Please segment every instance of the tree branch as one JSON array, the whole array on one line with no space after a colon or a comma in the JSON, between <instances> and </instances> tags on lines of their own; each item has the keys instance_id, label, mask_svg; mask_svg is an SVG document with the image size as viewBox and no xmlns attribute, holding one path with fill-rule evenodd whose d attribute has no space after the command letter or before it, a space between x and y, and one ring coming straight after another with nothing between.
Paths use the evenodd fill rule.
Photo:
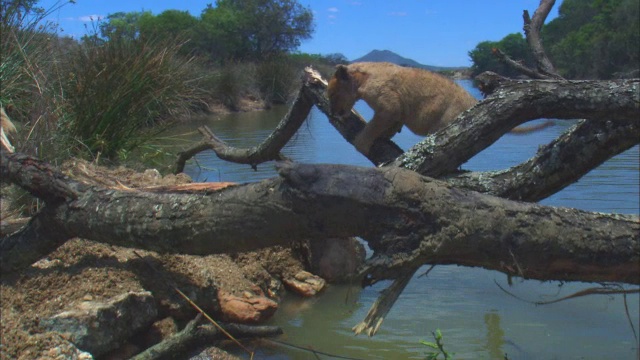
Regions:
<instances>
[{"instance_id":1,"label":"tree branch","mask_svg":"<svg viewBox=\"0 0 640 360\"><path fill-rule=\"evenodd\" d=\"M513 59L499 49L495 48L497 49L493 49L493 54L504 63L510 67L523 74L533 79L547 79L545 80L554 79L559 79L559 76L550 76L525 66L522 62L513 60Z\"/></svg>"},{"instance_id":2,"label":"tree branch","mask_svg":"<svg viewBox=\"0 0 640 360\"><path fill-rule=\"evenodd\" d=\"M534 13L533 19L531 19L527 10L523 10L524 27L523 29L525 33L527 41L534 57L540 78L546 77L548 78L563 79L558 73L546 54L540 38L540 32L545 21L550 11L554 5L555 0L541 0L538 8Z\"/></svg>"},{"instance_id":3,"label":"tree branch","mask_svg":"<svg viewBox=\"0 0 640 360\"><path fill-rule=\"evenodd\" d=\"M640 79L605 81L512 80L502 78L498 80L502 85L483 101L460 116L448 127L425 139L397 159L392 165L408 168L421 174L436 177L455 173L458 167L491 144L514 127L528 121L541 118L572 119L584 118L590 121L604 122L609 121L625 126L634 124L640 115L640 100L639 96ZM493 86L493 80L486 80L496 75L484 73L478 76L488 89ZM640 138L636 128L636 139Z\"/></svg>"},{"instance_id":4,"label":"tree branch","mask_svg":"<svg viewBox=\"0 0 640 360\"><path fill-rule=\"evenodd\" d=\"M636 240L639 229L638 218L554 208L515 202L450 187L446 184L400 168L376 169L334 165L306 165L280 164L280 177L259 182L199 193L126 191L88 187L74 199L70 198L51 207L45 215L52 227L69 237L80 237L111 244L172 253L206 254L242 251L283 244L303 238L362 236L376 253L380 266L373 267L369 276L393 278L404 266L428 263L478 266L514 274L507 265L515 258L525 271L524 276L537 279L638 282L640 243ZM1 271L12 271L36 261L41 254L30 255L9 245L33 227L29 227L1 241L0 248ZM2 168L16 161L16 156L3 154ZM28 171L49 172L43 163Z\"/></svg>"},{"instance_id":5,"label":"tree branch","mask_svg":"<svg viewBox=\"0 0 640 360\"><path fill-rule=\"evenodd\" d=\"M221 159L237 163L249 164L254 167L263 162L274 160L287 160L279 152L297 131L310 112L311 106L314 105L328 117L330 122L351 145L358 132L364 128L366 122L355 110L349 118L342 120L331 115L328 99L326 97L326 81L313 69L307 68L302 86L288 113L285 115L272 134L261 144L252 148L245 149L235 148L230 146L215 136L211 130L205 127L199 129L205 138L203 141L180 153L176 162L176 173L184 171L185 162L199 152L212 149ZM367 157L375 166L392 161L403 153L402 149L390 140L378 140Z\"/></svg>"},{"instance_id":6,"label":"tree branch","mask_svg":"<svg viewBox=\"0 0 640 360\"><path fill-rule=\"evenodd\" d=\"M226 338L226 335L212 325L208 324L200 324L200 315L188 323L182 331L134 356L131 360L150 360L178 358L198 347ZM283 332L281 328L274 326L253 326L238 324L221 324L225 330L233 336L238 338L255 337L271 337L281 335Z\"/></svg>"},{"instance_id":7,"label":"tree branch","mask_svg":"<svg viewBox=\"0 0 640 360\"><path fill-rule=\"evenodd\" d=\"M269 137L259 145L248 149L242 149L229 146L225 142L221 140L207 127L202 127L198 130L205 136L205 140L178 154L178 158L176 162L176 173L183 171L186 161L199 152L210 149L213 150L220 159L236 163L249 164L254 168L261 163L274 160L287 160L280 152L300 127L308 115L313 104L303 91L299 91L293 104L290 108L288 112Z\"/></svg>"},{"instance_id":8,"label":"tree branch","mask_svg":"<svg viewBox=\"0 0 640 360\"><path fill-rule=\"evenodd\" d=\"M326 115L330 122L343 137L346 141L353 145L353 142L356 136L366 125L366 121L354 109L348 116L341 119L332 115L330 109L329 101L326 95L326 90L327 86L325 80L321 80L305 84L303 90L315 104L318 109ZM377 139L374 143L369 152L366 156L376 167L392 161L402 154L403 150L399 146L389 139Z\"/></svg>"},{"instance_id":9,"label":"tree branch","mask_svg":"<svg viewBox=\"0 0 640 360\"><path fill-rule=\"evenodd\" d=\"M444 179L451 185L513 200L527 201L532 202L539 201L557 192L576 181L593 169L614 156L632 147L638 143L639 123L635 121L625 122L596 122L582 121L546 146L540 147L536 156L523 163L505 170L489 172L471 172L454 175Z\"/></svg>"}]
</instances>

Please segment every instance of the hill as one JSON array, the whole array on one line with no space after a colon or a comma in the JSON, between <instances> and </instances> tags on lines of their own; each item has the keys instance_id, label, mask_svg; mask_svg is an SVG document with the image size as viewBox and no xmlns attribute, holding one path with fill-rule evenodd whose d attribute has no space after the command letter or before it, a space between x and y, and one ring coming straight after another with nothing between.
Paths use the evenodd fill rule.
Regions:
<instances>
[{"instance_id":1,"label":"hill","mask_svg":"<svg viewBox=\"0 0 640 360\"><path fill-rule=\"evenodd\" d=\"M353 60L352 62L361 62L365 61L370 62L388 62L403 66L405 66L426 69L433 72L463 70L467 68L463 67L446 67L427 65L421 64L414 60L402 56L388 50L374 50L359 58Z\"/></svg>"}]
</instances>

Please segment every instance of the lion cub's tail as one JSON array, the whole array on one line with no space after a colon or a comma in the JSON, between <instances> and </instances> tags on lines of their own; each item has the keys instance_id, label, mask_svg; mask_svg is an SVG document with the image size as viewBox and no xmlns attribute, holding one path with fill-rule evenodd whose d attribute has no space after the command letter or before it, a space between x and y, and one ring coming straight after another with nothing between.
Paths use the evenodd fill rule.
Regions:
<instances>
[{"instance_id":1,"label":"lion cub's tail","mask_svg":"<svg viewBox=\"0 0 640 360\"><path fill-rule=\"evenodd\" d=\"M0 107L0 143L3 148L7 149L11 153L15 151L15 149L12 145L7 136L7 134L14 134L16 131L16 127L7 115L4 108Z\"/></svg>"},{"instance_id":2,"label":"lion cub's tail","mask_svg":"<svg viewBox=\"0 0 640 360\"><path fill-rule=\"evenodd\" d=\"M522 135L541 130L548 127L552 126L555 124L552 120L548 120L543 123L530 126L520 126L513 129L508 133L512 134L517 135Z\"/></svg>"}]
</instances>

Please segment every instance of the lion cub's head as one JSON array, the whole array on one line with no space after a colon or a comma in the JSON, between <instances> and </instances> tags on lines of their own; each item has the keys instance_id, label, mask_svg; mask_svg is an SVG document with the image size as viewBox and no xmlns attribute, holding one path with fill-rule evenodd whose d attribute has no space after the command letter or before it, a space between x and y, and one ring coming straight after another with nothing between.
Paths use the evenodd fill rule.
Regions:
<instances>
[{"instance_id":1,"label":"lion cub's head","mask_svg":"<svg viewBox=\"0 0 640 360\"><path fill-rule=\"evenodd\" d=\"M359 99L358 92L358 88L360 85L362 74L358 73L349 73L349 68L345 65L337 65L335 73L328 83L327 92L330 103L331 114L339 117L343 117L349 114L355 102Z\"/></svg>"}]
</instances>

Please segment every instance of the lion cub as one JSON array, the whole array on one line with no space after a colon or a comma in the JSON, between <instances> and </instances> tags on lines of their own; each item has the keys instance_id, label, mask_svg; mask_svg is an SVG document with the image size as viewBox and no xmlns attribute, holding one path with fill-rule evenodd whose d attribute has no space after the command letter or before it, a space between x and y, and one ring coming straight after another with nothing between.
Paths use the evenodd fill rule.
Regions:
<instances>
[{"instance_id":1,"label":"lion cub","mask_svg":"<svg viewBox=\"0 0 640 360\"><path fill-rule=\"evenodd\" d=\"M369 62L363 62L346 65L338 65L334 76L330 79L327 90L332 114L341 117L348 115L357 100L362 98L374 111L374 116L356 137L354 144L358 151L366 155L375 140L379 138L391 138L405 125L417 135L427 135L445 127L461 113L476 104L477 100L461 87L446 77L421 69L402 67L391 63Z\"/></svg>"}]
</instances>

